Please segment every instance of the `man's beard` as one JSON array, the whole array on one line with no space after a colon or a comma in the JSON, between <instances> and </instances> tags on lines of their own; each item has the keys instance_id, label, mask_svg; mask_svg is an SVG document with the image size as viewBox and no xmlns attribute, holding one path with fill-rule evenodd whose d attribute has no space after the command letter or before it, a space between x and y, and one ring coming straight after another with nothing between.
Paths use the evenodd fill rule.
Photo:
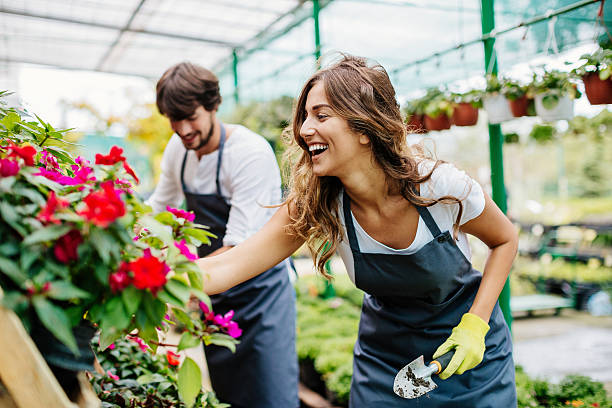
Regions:
<instances>
[{"instance_id":1,"label":"man's beard","mask_svg":"<svg viewBox=\"0 0 612 408\"><path fill-rule=\"evenodd\" d=\"M214 130L214 123L211 123L210 129L207 135L204 139L202 139L199 145L195 148L193 150L197 151L204 147L209 141L210 140Z\"/></svg>"}]
</instances>

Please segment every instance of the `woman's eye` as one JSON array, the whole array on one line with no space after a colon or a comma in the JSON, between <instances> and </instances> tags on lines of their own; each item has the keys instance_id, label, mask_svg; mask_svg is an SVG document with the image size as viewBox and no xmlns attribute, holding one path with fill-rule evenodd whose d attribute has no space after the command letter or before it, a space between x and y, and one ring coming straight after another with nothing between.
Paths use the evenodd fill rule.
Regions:
<instances>
[{"instance_id":1,"label":"woman's eye","mask_svg":"<svg viewBox=\"0 0 612 408\"><path fill-rule=\"evenodd\" d=\"M328 115L324 114L318 114L317 117L317 119L322 120L328 117Z\"/></svg>"}]
</instances>

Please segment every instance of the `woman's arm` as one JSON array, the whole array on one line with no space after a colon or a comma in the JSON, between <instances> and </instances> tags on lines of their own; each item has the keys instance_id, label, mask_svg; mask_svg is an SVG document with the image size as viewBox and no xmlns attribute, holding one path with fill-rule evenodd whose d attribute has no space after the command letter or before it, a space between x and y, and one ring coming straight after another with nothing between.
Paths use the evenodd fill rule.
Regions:
<instances>
[{"instance_id":1,"label":"woman's arm","mask_svg":"<svg viewBox=\"0 0 612 408\"><path fill-rule=\"evenodd\" d=\"M302 245L304 241L288 234L285 227L290 221L287 205L282 205L262 229L242 243L218 255L199 259L196 262L204 274L203 282L205 293L214 294L220 293L267 270L292 254Z\"/></svg>"},{"instance_id":2,"label":"woman's arm","mask_svg":"<svg viewBox=\"0 0 612 408\"><path fill-rule=\"evenodd\" d=\"M488 322L494 306L506 281L517 252L518 242L518 235L515 227L485 192L485 207L480 215L461 226L461 230L478 238L489 247L490 251L483 272L483 277L470 312L479 316L486 322Z\"/></svg>"}]
</instances>

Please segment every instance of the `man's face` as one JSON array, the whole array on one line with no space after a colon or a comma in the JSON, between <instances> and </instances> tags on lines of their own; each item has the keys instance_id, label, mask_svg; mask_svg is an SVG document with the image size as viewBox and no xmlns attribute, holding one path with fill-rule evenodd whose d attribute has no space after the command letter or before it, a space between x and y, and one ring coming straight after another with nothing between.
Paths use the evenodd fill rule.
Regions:
<instances>
[{"instance_id":1,"label":"man's face","mask_svg":"<svg viewBox=\"0 0 612 408\"><path fill-rule=\"evenodd\" d=\"M176 134L180 137L182 142L186 149L191 150L198 150L205 146L209 141L213 131L214 113L206 110L200 105L189 118L178 121L170 120L171 127Z\"/></svg>"}]
</instances>

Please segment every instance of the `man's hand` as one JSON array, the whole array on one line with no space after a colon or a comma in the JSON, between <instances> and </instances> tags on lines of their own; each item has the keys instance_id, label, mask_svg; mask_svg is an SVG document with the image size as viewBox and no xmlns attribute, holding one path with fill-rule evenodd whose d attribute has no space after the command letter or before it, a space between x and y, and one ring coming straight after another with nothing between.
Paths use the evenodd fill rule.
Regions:
<instances>
[{"instance_id":1,"label":"man's hand","mask_svg":"<svg viewBox=\"0 0 612 408\"><path fill-rule=\"evenodd\" d=\"M485 336L489 329L489 325L477 315L471 313L467 313L462 316L461 322L453 328L451 336L437 349L433 356L434 360L449 351L455 349L455 353L445 370L438 376L442 379L446 379L455 374L462 374L466 371L475 367L482 361L485 349Z\"/></svg>"}]
</instances>

